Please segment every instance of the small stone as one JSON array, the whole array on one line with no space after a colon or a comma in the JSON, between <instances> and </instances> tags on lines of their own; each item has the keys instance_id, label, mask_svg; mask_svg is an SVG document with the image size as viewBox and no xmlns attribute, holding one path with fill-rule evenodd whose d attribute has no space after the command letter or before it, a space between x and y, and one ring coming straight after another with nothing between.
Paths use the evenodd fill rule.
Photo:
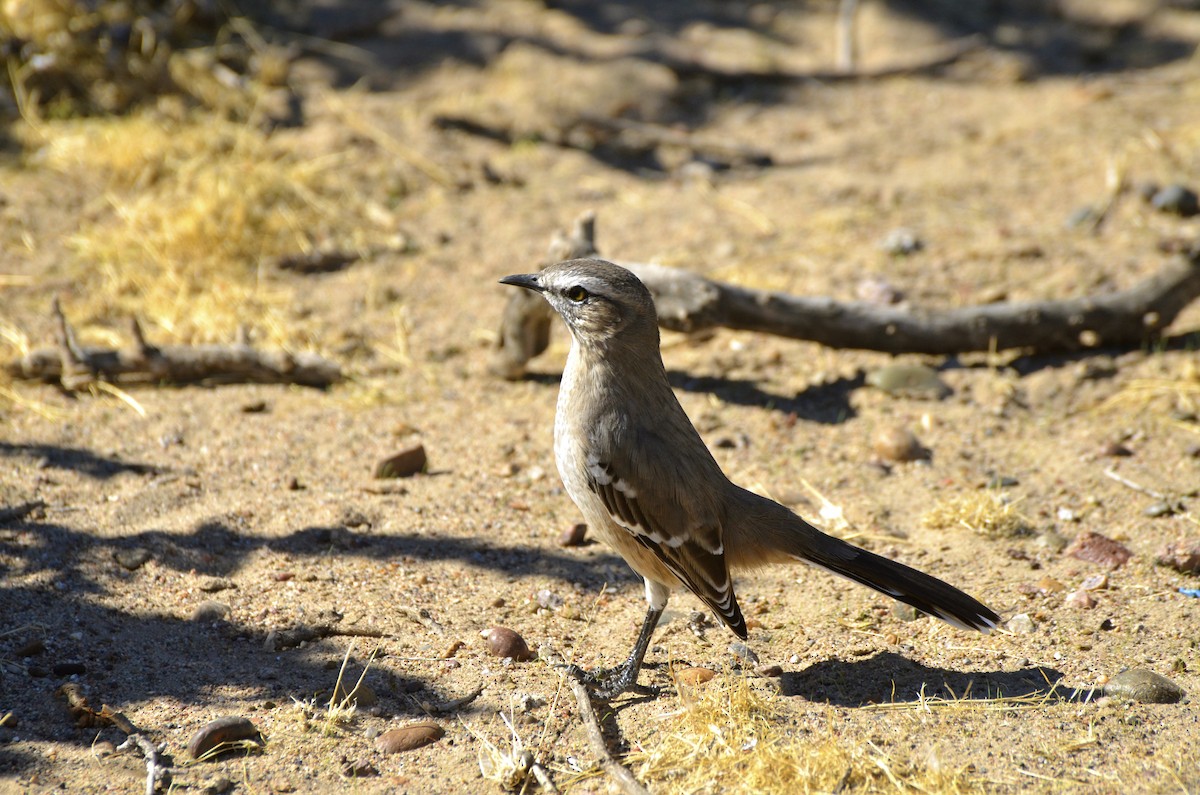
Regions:
<instances>
[{"instance_id":1,"label":"small stone","mask_svg":"<svg viewBox=\"0 0 1200 795\"><path fill-rule=\"evenodd\" d=\"M149 550L142 548L134 548L132 549L121 549L113 551L113 559L123 568L130 571L137 570L150 560L152 556Z\"/></svg>"},{"instance_id":2,"label":"small stone","mask_svg":"<svg viewBox=\"0 0 1200 795\"><path fill-rule=\"evenodd\" d=\"M352 762L345 762L342 769L343 776L350 778L362 778L373 777L379 775L379 770L368 760L361 758Z\"/></svg>"},{"instance_id":3,"label":"small stone","mask_svg":"<svg viewBox=\"0 0 1200 795\"><path fill-rule=\"evenodd\" d=\"M92 745L91 750L98 757L103 758L113 756L116 752L116 747L111 741L105 740L100 740Z\"/></svg>"},{"instance_id":4,"label":"small stone","mask_svg":"<svg viewBox=\"0 0 1200 795\"><path fill-rule=\"evenodd\" d=\"M1033 621L1028 614L1021 613L1013 616L1007 623L1007 628L1015 634L1032 634L1035 630L1035 626Z\"/></svg>"},{"instance_id":5,"label":"small stone","mask_svg":"<svg viewBox=\"0 0 1200 795\"><path fill-rule=\"evenodd\" d=\"M1020 483L1019 479L1010 476L1000 475L992 475L985 484L985 488L993 490L1016 487Z\"/></svg>"},{"instance_id":6,"label":"small stone","mask_svg":"<svg viewBox=\"0 0 1200 795\"><path fill-rule=\"evenodd\" d=\"M226 776L217 776L204 783L200 790L201 795L223 795L233 790L234 786L234 782Z\"/></svg>"},{"instance_id":7,"label":"small stone","mask_svg":"<svg viewBox=\"0 0 1200 795\"><path fill-rule=\"evenodd\" d=\"M375 745L380 752L390 754L415 750L440 740L445 734L444 729L434 721L422 721L416 723L386 731L376 738Z\"/></svg>"},{"instance_id":8,"label":"small stone","mask_svg":"<svg viewBox=\"0 0 1200 795\"><path fill-rule=\"evenodd\" d=\"M716 676L716 672L711 669L700 667L687 667L674 671L674 677L677 683L689 686L700 686L710 681Z\"/></svg>"},{"instance_id":9,"label":"small stone","mask_svg":"<svg viewBox=\"0 0 1200 795\"><path fill-rule=\"evenodd\" d=\"M194 734L188 745L189 752L194 759L198 759L225 744L232 744L247 740L257 741L261 739L258 729L249 719L239 716L227 716L211 721Z\"/></svg>"},{"instance_id":10,"label":"small stone","mask_svg":"<svg viewBox=\"0 0 1200 795\"><path fill-rule=\"evenodd\" d=\"M887 280L881 277L868 277L859 281L856 287L856 296L860 301L877 305L892 305L901 302L904 298L903 292Z\"/></svg>"},{"instance_id":11,"label":"small stone","mask_svg":"<svg viewBox=\"0 0 1200 795\"><path fill-rule=\"evenodd\" d=\"M1135 454L1129 447L1117 442L1111 442L1104 445L1100 451L1100 455L1104 457L1130 457Z\"/></svg>"},{"instance_id":12,"label":"small stone","mask_svg":"<svg viewBox=\"0 0 1200 795\"><path fill-rule=\"evenodd\" d=\"M729 645L728 650L738 661L753 665L757 665L759 661L757 654L746 644L741 642L734 642Z\"/></svg>"},{"instance_id":13,"label":"small stone","mask_svg":"<svg viewBox=\"0 0 1200 795\"><path fill-rule=\"evenodd\" d=\"M551 610L555 610L562 607L565 602L564 598L548 589L540 589L536 595L536 602L540 608Z\"/></svg>"},{"instance_id":14,"label":"small stone","mask_svg":"<svg viewBox=\"0 0 1200 795\"><path fill-rule=\"evenodd\" d=\"M892 612L893 616L902 621L907 622L915 621L921 618L926 614L912 606L901 602L895 602L892 606Z\"/></svg>"},{"instance_id":15,"label":"small stone","mask_svg":"<svg viewBox=\"0 0 1200 795\"><path fill-rule=\"evenodd\" d=\"M1148 517L1152 518L1167 517L1174 515L1177 511L1177 506L1169 501L1160 501L1152 504L1143 510L1143 514Z\"/></svg>"},{"instance_id":16,"label":"small stone","mask_svg":"<svg viewBox=\"0 0 1200 795\"><path fill-rule=\"evenodd\" d=\"M1079 534L1066 550L1064 554L1084 561L1107 566L1113 569L1120 567L1132 557L1132 552L1122 544L1101 534L1089 531Z\"/></svg>"},{"instance_id":17,"label":"small stone","mask_svg":"<svg viewBox=\"0 0 1200 795\"><path fill-rule=\"evenodd\" d=\"M558 540L559 546L566 547L574 547L583 546L586 542L587 525L583 523L576 523L561 533Z\"/></svg>"},{"instance_id":18,"label":"small stone","mask_svg":"<svg viewBox=\"0 0 1200 795\"><path fill-rule=\"evenodd\" d=\"M1183 185L1177 184L1170 184L1157 191L1150 200L1152 207L1160 212L1176 215L1182 217L1189 217L1200 214L1200 198L1195 191Z\"/></svg>"},{"instance_id":19,"label":"small stone","mask_svg":"<svg viewBox=\"0 0 1200 795\"><path fill-rule=\"evenodd\" d=\"M782 666L778 664L763 664L755 667L755 673L761 676L774 678L782 676L783 672Z\"/></svg>"},{"instance_id":20,"label":"small stone","mask_svg":"<svg viewBox=\"0 0 1200 795\"><path fill-rule=\"evenodd\" d=\"M225 619L229 614L231 609L229 605L223 603L215 600L206 600L197 605L193 612L191 617L193 621L204 623L209 623Z\"/></svg>"},{"instance_id":21,"label":"small stone","mask_svg":"<svg viewBox=\"0 0 1200 795\"><path fill-rule=\"evenodd\" d=\"M1038 536L1037 543L1046 548L1055 552L1061 552L1065 549L1069 542L1067 538L1053 529L1048 529Z\"/></svg>"},{"instance_id":22,"label":"small stone","mask_svg":"<svg viewBox=\"0 0 1200 795\"><path fill-rule=\"evenodd\" d=\"M362 681L357 683L339 683L335 689L334 698L335 703L350 703L362 708L372 707L378 703L378 698L375 692L366 682Z\"/></svg>"},{"instance_id":23,"label":"small stone","mask_svg":"<svg viewBox=\"0 0 1200 795\"><path fill-rule=\"evenodd\" d=\"M219 577L207 577L198 584L198 589L204 592L213 593L235 588L235 584L230 579Z\"/></svg>"},{"instance_id":24,"label":"small stone","mask_svg":"<svg viewBox=\"0 0 1200 795\"><path fill-rule=\"evenodd\" d=\"M865 378L866 383L894 396L922 399L940 399L949 395L952 391L941 379L935 370L927 366L919 364L893 364L869 372Z\"/></svg>"},{"instance_id":25,"label":"small stone","mask_svg":"<svg viewBox=\"0 0 1200 795\"><path fill-rule=\"evenodd\" d=\"M892 426L878 430L872 440L872 446L875 453L882 459L888 461L905 462L931 458L931 452L922 446L914 434L906 429L896 426Z\"/></svg>"},{"instance_id":26,"label":"small stone","mask_svg":"<svg viewBox=\"0 0 1200 795\"><path fill-rule=\"evenodd\" d=\"M1080 518L1078 513L1072 509L1064 507L1061 507L1057 509L1056 515L1059 521L1068 522L1077 522Z\"/></svg>"},{"instance_id":27,"label":"small stone","mask_svg":"<svg viewBox=\"0 0 1200 795\"><path fill-rule=\"evenodd\" d=\"M513 630L503 626L496 626L482 631L481 635L486 639L489 652L495 656L502 658L511 658L519 662L535 659L536 655L531 651L522 636Z\"/></svg>"},{"instance_id":28,"label":"small stone","mask_svg":"<svg viewBox=\"0 0 1200 795\"><path fill-rule=\"evenodd\" d=\"M1082 205L1071 212L1065 223L1066 227L1070 229L1074 229L1091 226L1095 225L1101 217L1101 211L1091 205Z\"/></svg>"},{"instance_id":29,"label":"small stone","mask_svg":"<svg viewBox=\"0 0 1200 795\"><path fill-rule=\"evenodd\" d=\"M409 477L424 471L427 465L427 456L423 444L418 444L378 462L373 476L378 479L392 479Z\"/></svg>"},{"instance_id":30,"label":"small stone","mask_svg":"<svg viewBox=\"0 0 1200 795\"><path fill-rule=\"evenodd\" d=\"M1064 606L1080 609L1093 609L1097 604L1096 599L1087 590L1079 589L1068 594L1064 601Z\"/></svg>"},{"instance_id":31,"label":"small stone","mask_svg":"<svg viewBox=\"0 0 1200 795\"><path fill-rule=\"evenodd\" d=\"M906 228L898 228L891 231L880 241L879 246L885 252L893 256L907 256L920 251L924 248L924 243L913 230Z\"/></svg>"},{"instance_id":32,"label":"small stone","mask_svg":"<svg viewBox=\"0 0 1200 795\"><path fill-rule=\"evenodd\" d=\"M1146 669L1137 668L1124 670L1112 677L1104 687L1104 695L1144 703L1175 703L1183 697L1184 691L1170 679Z\"/></svg>"},{"instance_id":33,"label":"small stone","mask_svg":"<svg viewBox=\"0 0 1200 795\"><path fill-rule=\"evenodd\" d=\"M87 670L85 663L72 661L70 662L64 662L56 663L51 666L51 673L55 676L62 677L85 674Z\"/></svg>"},{"instance_id":34,"label":"small stone","mask_svg":"<svg viewBox=\"0 0 1200 795\"><path fill-rule=\"evenodd\" d=\"M266 412L268 406L265 400L257 400L241 405L241 413L253 414Z\"/></svg>"},{"instance_id":35,"label":"small stone","mask_svg":"<svg viewBox=\"0 0 1200 795\"><path fill-rule=\"evenodd\" d=\"M14 654L19 657L32 657L43 653L46 649L43 638L37 637L29 640L19 646L14 650Z\"/></svg>"},{"instance_id":36,"label":"small stone","mask_svg":"<svg viewBox=\"0 0 1200 795\"><path fill-rule=\"evenodd\" d=\"M1037 584L1037 590L1041 593L1046 594L1062 592L1066 589L1065 585L1059 581L1051 577L1047 576L1042 578Z\"/></svg>"},{"instance_id":37,"label":"small stone","mask_svg":"<svg viewBox=\"0 0 1200 795\"><path fill-rule=\"evenodd\" d=\"M1192 539L1184 541L1168 543L1160 551L1155 559L1157 565L1168 566L1184 573L1194 574L1200 572L1200 539Z\"/></svg>"},{"instance_id":38,"label":"small stone","mask_svg":"<svg viewBox=\"0 0 1200 795\"><path fill-rule=\"evenodd\" d=\"M1107 574L1100 573L1091 575L1084 579L1080 586L1080 590L1088 591L1103 590L1108 588L1109 582Z\"/></svg>"}]
</instances>

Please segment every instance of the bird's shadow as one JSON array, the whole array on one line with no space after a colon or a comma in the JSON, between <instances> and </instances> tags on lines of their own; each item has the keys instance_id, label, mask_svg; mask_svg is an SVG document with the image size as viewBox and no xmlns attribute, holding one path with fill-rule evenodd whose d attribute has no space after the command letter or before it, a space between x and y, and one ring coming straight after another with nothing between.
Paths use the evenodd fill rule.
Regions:
<instances>
[{"instance_id":1,"label":"bird's shadow","mask_svg":"<svg viewBox=\"0 0 1200 795\"><path fill-rule=\"evenodd\" d=\"M832 659L819 662L803 670L783 674L780 683L780 694L835 706L856 708L877 705L927 702L934 700L953 702L969 707L974 702L998 699L1043 699L1049 703L1072 701L1078 696L1060 688L1063 673L1055 669L1041 666L1028 667L1013 671L957 671L923 665L894 652L884 651L872 656L850 660Z\"/></svg>"}]
</instances>

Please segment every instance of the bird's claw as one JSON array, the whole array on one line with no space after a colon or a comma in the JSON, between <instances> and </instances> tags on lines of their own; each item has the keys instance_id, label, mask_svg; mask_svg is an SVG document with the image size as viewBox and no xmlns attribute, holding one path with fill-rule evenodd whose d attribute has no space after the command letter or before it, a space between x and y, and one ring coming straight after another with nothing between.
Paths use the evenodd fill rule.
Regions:
<instances>
[{"instance_id":1,"label":"bird's claw","mask_svg":"<svg viewBox=\"0 0 1200 795\"><path fill-rule=\"evenodd\" d=\"M659 694L659 688L651 686L639 685L636 680L638 671L626 665L609 668L600 668L590 671L573 664L563 666L567 675L585 685L593 697L603 700L609 700L629 691L642 695L655 696Z\"/></svg>"}]
</instances>

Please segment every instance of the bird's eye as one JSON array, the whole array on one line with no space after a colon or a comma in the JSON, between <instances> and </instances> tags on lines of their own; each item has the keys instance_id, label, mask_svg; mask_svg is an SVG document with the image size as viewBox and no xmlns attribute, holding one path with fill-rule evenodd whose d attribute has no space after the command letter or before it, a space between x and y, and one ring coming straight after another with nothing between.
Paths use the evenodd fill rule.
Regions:
<instances>
[{"instance_id":1,"label":"bird's eye","mask_svg":"<svg viewBox=\"0 0 1200 795\"><path fill-rule=\"evenodd\" d=\"M577 303L582 303L589 297L589 293L582 286L576 285L566 290L565 295L570 301Z\"/></svg>"}]
</instances>

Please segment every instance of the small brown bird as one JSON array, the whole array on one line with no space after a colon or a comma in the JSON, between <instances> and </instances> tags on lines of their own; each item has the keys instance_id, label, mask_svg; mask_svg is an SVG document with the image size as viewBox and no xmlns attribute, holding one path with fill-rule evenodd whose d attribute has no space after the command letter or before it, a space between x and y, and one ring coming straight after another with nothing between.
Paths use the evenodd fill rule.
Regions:
<instances>
[{"instance_id":1,"label":"small brown bird","mask_svg":"<svg viewBox=\"0 0 1200 795\"><path fill-rule=\"evenodd\" d=\"M539 292L561 316L574 337L560 387L555 420L555 458L564 486L590 526L643 577L649 609L633 650L623 666L586 674L595 695L608 699L634 686L650 640L673 589L682 585L698 597L740 638L747 638L747 627L734 592L729 570L753 569L776 562L802 561L825 568L962 628L988 631L996 626L1000 616L974 598L936 578L824 534L785 507L733 484L724 474L674 396L661 359L656 310L647 287L628 270L596 258L564 261L534 274L507 276L500 281Z\"/></svg>"}]
</instances>

